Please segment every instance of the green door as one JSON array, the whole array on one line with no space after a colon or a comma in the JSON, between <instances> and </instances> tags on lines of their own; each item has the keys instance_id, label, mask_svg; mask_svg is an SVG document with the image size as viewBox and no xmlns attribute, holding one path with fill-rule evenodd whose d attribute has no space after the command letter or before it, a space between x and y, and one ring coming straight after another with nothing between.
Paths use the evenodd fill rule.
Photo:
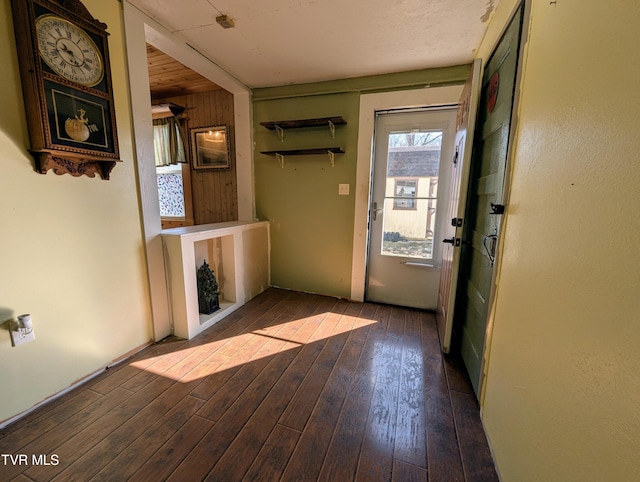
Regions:
<instances>
[{"instance_id":1,"label":"green door","mask_svg":"<svg viewBox=\"0 0 640 482\"><path fill-rule=\"evenodd\" d=\"M457 300L456 315L461 353L477 396L480 392L484 347L492 285L494 261L504 202L503 193L517 67L522 19L522 6L515 15L485 67L475 136L463 237L463 246L459 290Z\"/></svg>"}]
</instances>

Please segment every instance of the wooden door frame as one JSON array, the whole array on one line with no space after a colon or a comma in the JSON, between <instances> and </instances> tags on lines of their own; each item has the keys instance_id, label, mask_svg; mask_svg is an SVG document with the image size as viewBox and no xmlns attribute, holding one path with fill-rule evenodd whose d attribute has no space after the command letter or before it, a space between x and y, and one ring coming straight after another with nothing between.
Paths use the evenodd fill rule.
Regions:
<instances>
[{"instance_id":1,"label":"wooden door frame","mask_svg":"<svg viewBox=\"0 0 640 482\"><path fill-rule=\"evenodd\" d=\"M487 320L480 371L480 378L478 384L478 399L481 406L483 406L486 381L486 370L489 361L495 314L496 301L499 290L499 282L501 267L501 257L504 246L506 229L508 223L509 205L511 189L512 162L516 145L515 141L518 124L518 115L521 97L521 86L528 32L531 9L531 0L521 0L515 5L491 50L490 58L496 50L519 9L523 8L517 65L516 69L509 137L508 139L503 186L503 202L506 207L500 226L495 254L495 263L492 275L490 293L488 301ZM488 59L483 59L482 68L484 72Z\"/></svg>"},{"instance_id":2,"label":"wooden door frame","mask_svg":"<svg viewBox=\"0 0 640 482\"><path fill-rule=\"evenodd\" d=\"M376 111L402 108L435 107L446 105L457 105L464 84L459 85L368 94L361 94L360 99L356 177L352 267L351 290L350 298L355 301L365 301L367 254L369 231L369 209L371 198L372 163L375 117Z\"/></svg>"}]
</instances>

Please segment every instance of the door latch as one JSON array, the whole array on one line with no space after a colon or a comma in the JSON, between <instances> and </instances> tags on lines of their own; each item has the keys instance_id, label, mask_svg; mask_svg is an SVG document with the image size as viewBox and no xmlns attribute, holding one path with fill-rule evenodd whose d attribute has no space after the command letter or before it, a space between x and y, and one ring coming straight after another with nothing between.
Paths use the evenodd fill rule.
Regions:
<instances>
[{"instance_id":1,"label":"door latch","mask_svg":"<svg viewBox=\"0 0 640 482\"><path fill-rule=\"evenodd\" d=\"M490 214L495 215L500 215L504 214L505 210L505 205L501 204L498 204L490 203L491 210Z\"/></svg>"},{"instance_id":2,"label":"door latch","mask_svg":"<svg viewBox=\"0 0 640 482\"><path fill-rule=\"evenodd\" d=\"M372 218L374 222L377 218L378 213L382 213L383 211L383 209L379 209L378 207L378 203L376 202L374 202L372 208Z\"/></svg>"},{"instance_id":3,"label":"door latch","mask_svg":"<svg viewBox=\"0 0 640 482\"><path fill-rule=\"evenodd\" d=\"M442 240L443 243L451 244L453 246L460 247L461 243L461 238L447 238Z\"/></svg>"},{"instance_id":4,"label":"door latch","mask_svg":"<svg viewBox=\"0 0 640 482\"><path fill-rule=\"evenodd\" d=\"M455 227L462 227L463 223L463 218L457 218L457 217L451 219L451 225Z\"/></svg>"}]
</instances>

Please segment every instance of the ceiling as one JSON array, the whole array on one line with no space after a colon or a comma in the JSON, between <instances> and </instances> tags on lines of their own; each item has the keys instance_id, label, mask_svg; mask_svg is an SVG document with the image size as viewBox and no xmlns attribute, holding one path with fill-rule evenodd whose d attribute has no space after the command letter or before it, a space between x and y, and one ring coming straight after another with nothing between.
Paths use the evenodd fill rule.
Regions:
<instances>
[{"instance_id":1,"label":"ceiling","mask_svg":"<svg viewBox=\"0 0 640 482\"><path fill-rule=\"evenodd\" d=\"M127 0L250 88L254 88L330 80L469 63L484 34L490 17L499 0L192 0ZM234 28L224 29L216 23L216 16L227 15L236 23Z\"/></svg>"},{"instance_id":2,"label":"ceiling","mask_svg":"<svg viewBox=\"0 0 640 482\"><path fill-rule=\"evenodd\" d=\"M220 89L220 87L199 74L189 69L179 62L151 45L147 44L147 53L149 76L150 90L152 100L164 99L177 96L215 90Z\"/></svg>"}]
</instances>

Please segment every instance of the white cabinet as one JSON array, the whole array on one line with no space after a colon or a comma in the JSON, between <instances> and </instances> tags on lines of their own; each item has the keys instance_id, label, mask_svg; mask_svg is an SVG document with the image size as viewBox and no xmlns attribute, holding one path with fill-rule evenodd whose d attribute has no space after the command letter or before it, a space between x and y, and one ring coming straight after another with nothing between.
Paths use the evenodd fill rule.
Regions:
<instances>
[{"instance_id":1,"label":"white cabinet","mask_svg":"<svg viewBox=\"0 0 640 482\"><path fill-rule=\"evenodd\" d=\"M169 287L174 336L188 339L192 338L241 306L267 288L270 281L270 231L268 222L229 222L176 228L161 231L165 253L165 266ZM206 260L216 275L221 293L220 298L220 310L209 315L199 314L196 278L197 268Z\"/></svg>"}]
</instances>

